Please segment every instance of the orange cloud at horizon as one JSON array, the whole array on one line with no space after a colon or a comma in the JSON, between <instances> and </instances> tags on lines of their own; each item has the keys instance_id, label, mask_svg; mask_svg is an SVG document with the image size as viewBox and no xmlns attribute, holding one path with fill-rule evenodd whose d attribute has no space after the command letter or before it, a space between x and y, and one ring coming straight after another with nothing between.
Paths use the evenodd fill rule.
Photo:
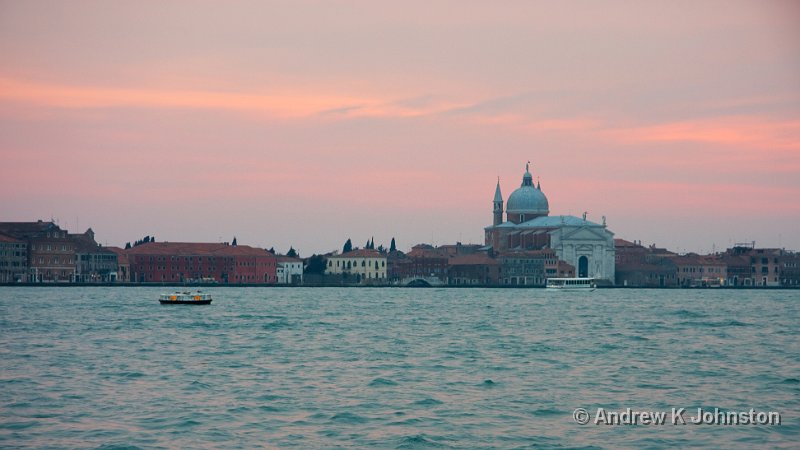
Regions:
<instances>
[{"instance_id":1,"label":"orange cloud at horizon","mask_svg":"<svg viewBox=\"0 0 800 450\"><path fill-rule=\"evenodd\" d=\"M336 117L386 116L399 117L412 117L446 111L463 105L450 102L440 102L414 107L399 104L395 99L351 96L322 93L287 93L275 94L224 92L204 90L181 90L76 86L29 82L0 76L0 100L12 102L29 103L48 107L84 109L118 107L207 109L263 113L279 118L291 119L315 116ZM292 92L290 88L281 92Z\"/></svg>"},{"instance_id":2,"label":"orange cloud at horizon","mask_svg":"<svg viewBox=\"0 0 800 450\"><path fill-rule=\"evenodd\" d=\"M777 120L756 116L738 116L726 117L725 116L687 121L681 121L654 125L625 128L609 129L604 133L612 138L625 143L646 142L670 142L685 141L707 143L715 143L733 145L745 145L792 151L800 150L800 120L793 119L785 120Z\"/></svg>"}]
</instances>

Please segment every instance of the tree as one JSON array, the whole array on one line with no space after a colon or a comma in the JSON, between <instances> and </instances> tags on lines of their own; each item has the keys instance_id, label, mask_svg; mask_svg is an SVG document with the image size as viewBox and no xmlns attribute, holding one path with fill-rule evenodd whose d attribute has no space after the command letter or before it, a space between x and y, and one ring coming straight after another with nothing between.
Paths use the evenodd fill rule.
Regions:
<instances>
[{"instance_id":1,"label":"tree","mask_svg":"<svg viewBox=\"0 0 800 450\"><path fill-rule=\"evenodd\" d=\"M327 265L327 261L324 256L315 254L306 260L305 269L305 273L310 274L324 274Z\"/></svg>"},{"instance_id":2,"label":"tree","mask_svg":"<svg viewBox=\"0 0 800 450\"><path fill-rule=\"evenodd\" d=\"M146 235L143 241L143 243L149 243L150 241L150 236L148 235L147 237Z\"/></svg>"},{"instance_id":3,"label":"tree","mask_svg":"<svg viewBox=\"0 0 800 450\"><path fill-rule=\"evenodd\" d=\"M397 251L396 244L394 236L391 240L390 247L390 252L394 252Z\"/></svg>"},{"instance_id":4,"label":"tree","mask_svg":"<svg viewBox=\"0 0 800 450\"><path fill-rule=\"evenodd\" d=\"M347 253L353 250L352 245L351 239L349 238L348 238L343 247L342 253Z\"/></svg>"},{"instance_id":5,"label":"tree","mask_svg":"<svg viewBox=\"0 0 800 450\"><path fill-rule=\"evenodd\" d=\"M266 251L274 255L276 252L274 248L275 247L272 247Z\"/></svg>"},{"instance_id":6,"label":"tree","mask_svg":"<svg viewBox=\"0 0 800 450\"><path fill-rule=\"evenodd\" d=\"M233 246L237 246L237 239L234 235L234 237L231 244Z\"/></svg>"},{"instance_id":7,"label":"tree","mask_svg":"<svg viewBox=\"0 0 800 450\"><path fill-rule=\"evenodd\" d=\"M379 245L377 249L379 252L380 253L386 253L386 250L384 246L383 245Z\"/></svg>"},{"instance_id":8,"label":"tree","mask_svg":"<svg viewBox=\"0 0 800 450\"><path fill-rule=\"evenodd\" d=\"M125 247L126 251L127 249L131 249L132 247L130 242L127 242Z\"/></svg>"},{"instance_id":9,"label":"tree","mask_svg":"<svg viewBox=\"0 0 800 450\"><path fill-rule=\"evenodd\" d=\"M290 247L289 251L287 252L286 256L293 257L295 258L298 257L298 254L295 249L292 248L294 247Z\"/></svg>"}]
</instances>

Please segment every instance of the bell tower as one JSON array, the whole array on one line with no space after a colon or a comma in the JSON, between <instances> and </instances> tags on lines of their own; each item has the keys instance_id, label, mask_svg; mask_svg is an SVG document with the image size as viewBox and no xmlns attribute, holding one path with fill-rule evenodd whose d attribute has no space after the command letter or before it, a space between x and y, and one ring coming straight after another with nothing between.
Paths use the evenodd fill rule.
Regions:
<instances>
[{"instance_id":1,"label":"bell tower","mask_svg":"<svg viewBox=\"0 0 800 450\"><path fill-rule=\"evenodd\" d=\"M503 200L500 188L499 181L499 176L498 178L496 189L493 202L493 225L499 225L503 222L502 218L503 214Z\"/></svg>"}]
</instances>

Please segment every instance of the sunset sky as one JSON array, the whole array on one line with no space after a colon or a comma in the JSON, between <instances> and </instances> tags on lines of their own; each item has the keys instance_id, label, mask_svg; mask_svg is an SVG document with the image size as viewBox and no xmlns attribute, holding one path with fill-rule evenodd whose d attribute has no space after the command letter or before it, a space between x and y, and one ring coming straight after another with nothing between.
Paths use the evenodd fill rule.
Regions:
<instances>
[{"instance_id":1,"label":"sunset sky","mask_svg":"<svg viewBox=\"0 0 800 450\"><path fill-rule=\"evenodd\" d=\"M519 185L527 160L549 199L551 215L588 213L589 220L606 221L616 237L664 246L676 251L711 252L742 241L800 251L800 1L696 1L651 2L537 1L306 2L0 1L0 221L55 220L74 233L92 227L101 243L120 246L150 234L160 241L237 242L285 251L292 245L304 256L339 249L348 237L359 247L370 238L387 246L393 235L403 251L416 243L483 243L483 227L492 224L491 204L498 175L505 198Z\"/></svg>"}]
</instances>

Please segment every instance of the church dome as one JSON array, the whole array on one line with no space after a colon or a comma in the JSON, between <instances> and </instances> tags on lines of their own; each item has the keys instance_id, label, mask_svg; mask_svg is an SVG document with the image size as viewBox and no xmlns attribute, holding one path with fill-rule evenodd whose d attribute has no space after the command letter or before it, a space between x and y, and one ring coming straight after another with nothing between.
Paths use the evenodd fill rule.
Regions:
<instances>
[{"instance_id":1,"label":"church dome","mask_svg":"<svg viewBox=\"0 0 800 450\"><path fill-rule=\"evenodd\" d=\"M509 196L507 204L507 213L510 215L523 215L533 217L549 214L549 203L541 188L533 185L532 176L526 168L521 187L517 189Z\"/></svg>"}]
</instances>

